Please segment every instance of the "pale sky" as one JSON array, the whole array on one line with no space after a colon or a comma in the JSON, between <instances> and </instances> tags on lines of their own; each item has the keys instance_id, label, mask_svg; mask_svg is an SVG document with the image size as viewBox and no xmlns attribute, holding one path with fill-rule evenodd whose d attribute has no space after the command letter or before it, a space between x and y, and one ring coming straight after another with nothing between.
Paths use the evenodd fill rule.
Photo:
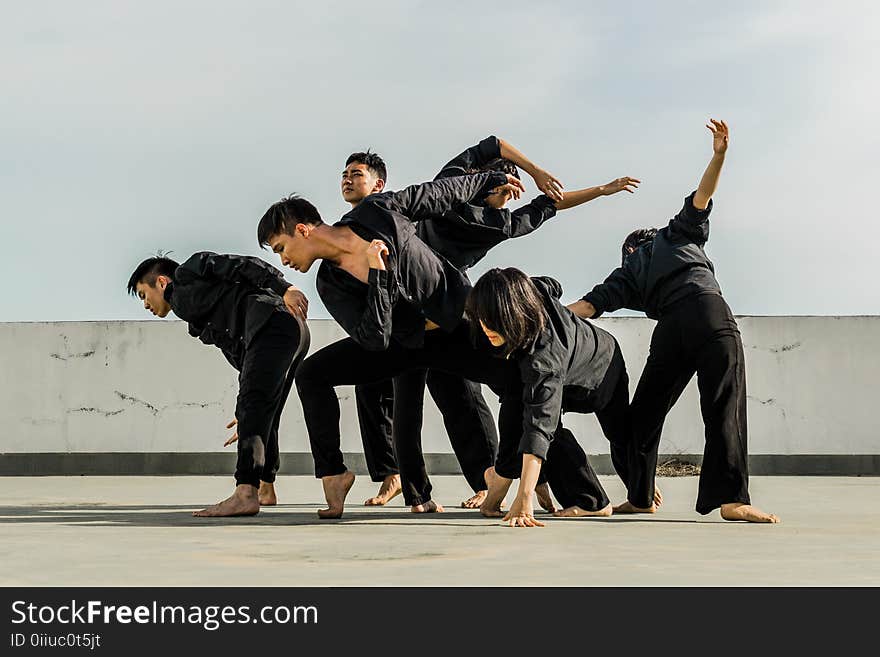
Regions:
<instances>
[{"instance_id":1,"label":"pale sky","mask_svg":"<svg viewBox=\"0 0 880 657\"><path fill-rule=\"evenodd\" d=\"M160 248L180 260L199 250L257 255L278 266L276 256L256 246L256 224L269 204L294 191L313 201L326 221L333 222L349 208L340 198L338 178L348 153L372 147L389 163L389 190L430 179L447 159L491 133L504 138L575 190L628 174L644 181L635 195L621 194L564 212L534 235L499 246L472 274L510 264L563 282L566 302L582 295L618 265L622 238L635 227L665 224L696 185L712 151L706 119L723 117L731 126L731 144L715 203L709 251L724 293L736 314L785 315L879 314L877 220L870 191L876 183L880 135L875 127L880 93L880 8L869 2L620 3L616 2L168 2L2 2L0 26L0 242L4 246L1 321L146 319L149 315L123 289L134 266ZM314 290L315 267L306 276L287 269L286 278L310 295L312 318L328 317ZM538 194L527 177L527 196Z\"/></svg>"}]
</instances>

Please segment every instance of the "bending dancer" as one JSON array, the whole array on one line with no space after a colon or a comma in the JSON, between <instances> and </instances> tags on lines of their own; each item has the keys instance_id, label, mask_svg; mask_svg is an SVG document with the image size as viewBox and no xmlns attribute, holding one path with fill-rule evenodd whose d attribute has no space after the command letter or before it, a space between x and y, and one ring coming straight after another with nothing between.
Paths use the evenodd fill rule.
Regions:
<instances>
[{"instance_id":1,"label":"bending dancer","mask_svg":"<svg viewBox=\"0 0 880 657\"><path fill-rule=\"evenodd\" d=\"M622 308L639 309L658 322L653 332L649 355L632 401L635 452L627 501L614 509L618 513L653 513L657 508L652 502L659 445L664 419L695 372L698 377L701 410L705 428L705 446L695 510L704 515L720 507L723 519L776 523L778 518L751 505L748 486L745 368L741 337L734 316L722 296L712 265L703 248L709 237L709 214L729 142L729 129L725 122L712 119L708 127L713 136L713 154L696 191L685 199L683 208L664 228L635 230L624 241L622 266L614 270L605 281L569 307L582 317L590 318Z\"/></svg>"},{"instance_id":2,"label":"bending dancer","mask_svg":"<svg viewBox=\"0 0 880 657\"><path fill-rule=\"evenodd\" d=\"M431 488L425 467L420 438L422 426L424 391L426 384L443 416L444 423L463 472L475 494L460 505L464 508L480 508L487 492L483 472L494 463L498 440L494 420L483 397L480 384L438 370L410 372L395 378L393 382L356 387L360 424L366 452L369 435L370 451L379 453L382 445L391 443L391 427L395 435L405 437L394 442L401 468L407 467L405 497L414 510L430 496ZM482 259L491 248L505 240L529 234L557 213L554 201L563 201L562 184L506 141L491 136L456 156L441 169L434 180L495 170L519 178L518 165L530 174L539 188L554 197L542 196L512 212L504 207L515 191L488 195L484 203L460 204L440 217L424 219L417 224L417 234L427 244L457 267L462 273ZM343 197L354 207L369 195L384 190L386 170L384 162L375 153L354 153L347 161L342 182ZM552 501L544 485L538 487L539 499L545 508L552 511ZM393 425L388 400L394 401ZM570 198L568 207L578 204Z\"/></svg>"},{"instance_id":3,"label":"bending dancer","mask_svg":"<svg viewBox=\"0 0 880 657\"><path fill-rule=\"evenodd\" d=\"M260 222L257 241L278 253L283 264L305 273L317 259L323 259L317 277L317 289L329 311L351 337L328 346L304 361L296 378L316 465L316 477L321 478L329 508L319 511L319 517L340 518L354 475L346 469L339 446L339 406L333 387L377 382L414 369L439 369L501 390L516 373L509 365L472 346L463 313L470 284L461 272L417 237L412 221L440 216L453 208L491 195L515 194L523 189L519 180L512 175L493 172L437 180L397 192L371 195L331 227L323 223L316 209L306 200L294 197L272 205ZM576 204L624 188L611 185L565 193L561 204Z\"/></svg>"},{"instance_id":4,"label":"bending dancer","mask_svg":"<svg viewBox=\"0 0 880 657\"><path fill-rule=\"evenodd\" d=\"M365 505L383 505L401 492L413 512L443 509L440 505L429 506L432 490L425 467L420 438L425 382L425 375L416 373L374 384L363 384L355 387L358 417L367 465L373 481L383 481L378 494L366 500ZM440 412L463 473L476 494L461 505L466 508L477 508L485 495L484 471L494 460L497 449L497 436L494 419L482 395L479 384L435 370L428 375L428 386ZM341 187L343 198L355 209L367 196L384 191L387 174L386 164L378 154L369 152L357 152L348 157L342 176ZM406 395L394 413L395 399L401 399ZM394 434L406 436L402 441L393 439Z\"/></svg>"},{"instance_id":5,"label":"bending dancer","mask_svg":"<svg viewBox=\"0 0 880 657\"><path fill-rule=\"evenodd\" d=\"M483 511L486 516L501 516L500 504L513 480L521 474L517 495L504 519L512 526L544 526L533 516L532 495L543 467L552 491L564 508L554 515L569 517L610 516L613 508L584 452L570 431L561 426L563 412L595 413L610 446L612 461L623 482L628 482L631 435L628 378L620 347L611 334L576 316L559 302L563 287L550 277L530 278L517 268L493 269L484 274L475 284L467 304L467 316L477 334L495 348L498 356L516 363L520 375L521 391L510 388L502 399L499 421L501 443L496 466L485 474L491 485Z\"/></svg>"},{"instance_id":6,"label":"bending dancer","mask_svg":"<svg viewBox=\"0 0 880 657\"><path fill-rule=\"evenodd\" d=\"M258 258L198 252L181 265L166 257L149 258L137 266L127 284L128 292L142 300L145 309L164 319L171 311L189 324L189 333L206 344L217 346L239 374L239 387L234 420L228 426L238 425L236 434L229 442L237 441L236 487L229 499L192 514L199 517L220 517L258 514L261 505L277 504L274 484L279 465L278 430L282 412L299 364L308 352L310 337L305 320L308 304L305 295L284 280L282 273Z\"/></svg>"}]
</instances>

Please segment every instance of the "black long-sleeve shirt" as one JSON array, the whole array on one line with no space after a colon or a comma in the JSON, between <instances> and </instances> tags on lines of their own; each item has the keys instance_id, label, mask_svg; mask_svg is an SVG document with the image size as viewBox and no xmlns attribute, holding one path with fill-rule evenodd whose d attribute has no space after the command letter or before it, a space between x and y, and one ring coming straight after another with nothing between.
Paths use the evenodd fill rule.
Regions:
<instances>
[{"instance_id":1,"label":"black long-sleeve shirt","mask_svg":"<svg viewBox=\"0 0 880 657\"><path fill-rule=\"evenodd\" d=\"M421 239L444 256L457 267L463 271L478 263L493 247L506 240L523 236L531 233L556 214L556 205L547 195L540 195L527 204L512 211L505 208L499 209L473 203L461 204L446 212L442 217L428 218L418 224L417 232ZM436 176L435 180L472 173L501 156L499 140L494 136L489 136L461 153L446 164Z\"/></svg>"},{"instance_id":2,"label":"black long-sleeve shirt","mask_svg":"<svg viewBox=\"0 0 880 657\"><path fill-rule=\"evenodd\" d=\"M238 255L222 255L210 252L199 252L194 254L175 270L172 283L167 286L164 295L177 317L188 322L190 335L209 345L215 345L221 349L228 360L236 369L240 369L244 352L250 345L255 335L265 324L273 312L287 312L282 297L290 285L279 270L258 258Z\"/></svg>"},{"instance_id":3,"label":"black long-sleeve shirt","mask_svg":"<svg viewBox=\"0 0 880 657\"><path fill-rule=\"evenodd\" d=\"M441 216L452 208L483 197L493 188L507 183L506 175L495 172L447 178L409 187L399 192L387 192L369 196L342 217L336 226L346 226L367 242L380 238L389 249L386 271L371 269L366 284L326 260L321 263L316 279L317 290L328 311L355 341L370 350L385 350L392 339L406 347L417 348L423 345L425 319L429 319L445 330L452 331L462 319L470 284L465 276L448 260L437 253L416 235L416 223L423 218Z\"/></svg>"},{"instance_id":4,"label":"black long-sleeve shirt","mask_svg":"<svg viewBox=\"0 0 880 657\"><path fill-rule=\"evenodd\" d=\"M624 259L622 266L615 270L600 284L582 297L596 308L595 318L603 313L625 308L645 312L651 319L659 319L669 307L687 297L707 293L722 293L715 277L714 266L703 249L709 237L709 216L713 205L711 199L706 210L697 210L693 205L694 191L685 200L681 211L664 227L658 231L654 239L638 248Z\"/></svg>"},{"instance_id":5,"label":"black long-sleeve shirt","mask_svg":"<svg viewBox=\"0 0 880 657\"><path fill-rule=\"evenodd\" d=\"M549 277L532 278L542 298L547 321L544 331L529 348L514 353L511 357L516 359L523 384L523 429L519 452L533 454L546 459L548 447L560 421L563 410L577 411L590 394L602 383L614 353L616 341L611 334L578 317L559 302L563 289L558 281Z\"/></svg>"}]
</instances>

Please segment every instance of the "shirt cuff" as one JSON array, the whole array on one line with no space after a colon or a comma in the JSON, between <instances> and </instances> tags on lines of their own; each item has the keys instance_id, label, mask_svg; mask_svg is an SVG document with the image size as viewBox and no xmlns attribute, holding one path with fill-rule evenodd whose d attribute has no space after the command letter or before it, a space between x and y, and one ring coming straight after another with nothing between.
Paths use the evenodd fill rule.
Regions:
<instances>
[{"instance_id":1,"label":"shirt cuff","mask_svg":"<svg viewBox=\"0 0 880 657\"><path fill-rule=\"evenodd\" d=\"M592 293L588 293L581 298L581 299L593 305L595 312L591 319L595 319L601 316L604 312L604 311L594 298Z\"/></svg>"},{"instance_id":2,"label":"shirt cuff","mask_svg":"<svg viewBox=\"0 0 880 657\"><path fill-rule=\"evenodd\" d=\"M385 288L387 284L389 271L371 268L370 267L368 275L368 285L376 285L380 287Z\"/></svg>"},{"instance_id":3,"label":"shirt cuff","mask_svg":"<svg viewBox=\"0 0 880 657\"><path fill-rule=\"evenodd\" d=\"M696 193L696 190L685 198L684 205L684 209L689 218L693 218L697 222L705 221L712 209L713 205L713 199L710 198L707 207L701 211L692 204Z\"/></svg>"},{"instance_id":4,"label":"shirt cuff","mask_svg":"<svg viewBox=\"0 0 880 657\"><path fill-rule=\"evenodd\" d=\"M532 454L546 461L549 447L549 441L541 432L533 431L524 435L520 443L519 454Z\"/></svg>"},{"instance_id":5,"label":"shirt cuff","mask_svg":"<svg viewBox=\"0 0 880 657\"><path fill-rule=\"evenodd\" d=\"M280 296L283 297L286 292L292 285L284 279L272 276L269 281L268 287L274 292Z\"/></svg>"}]
</instances>

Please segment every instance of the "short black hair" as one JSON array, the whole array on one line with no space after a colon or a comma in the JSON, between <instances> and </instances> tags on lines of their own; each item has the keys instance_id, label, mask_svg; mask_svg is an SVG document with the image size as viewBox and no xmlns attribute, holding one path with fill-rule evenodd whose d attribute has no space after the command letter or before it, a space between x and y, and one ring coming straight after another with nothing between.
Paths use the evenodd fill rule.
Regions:
<instances>
[{"instance_id":1,"label":"short black hair","mask_svg":"<svg viewBox=\"0 0 880 657\"><path fill-rule=\"evenodd\" d=\"M475 339L484 336L479 322L504 337L505 343L500 349L500 355L507 358L513 351L530 347L544 330L547 321L543 302L535 284L526 274L517 268L491 268L477 281L469 294L466 305L466 313L471 324L471 329Z\"/></svg>"},{"instance_id":2,"label":"short black hair","mask_svg":"<svg viewBox=\"0 0 880 657\"><path fill-rule=\"evenodd\" d=\"M511 175L520 180L520 174L516 165L510 160L499 157L485 164L475 172L499 172Z\"/></svg>"},{"instance_id":3,"label":"short black hair","mask_svg":"<svg viewBox=\"0 0 880 657\"><path fill-rule=\"evenodd\" d=\"M370 171L380 179L387 182L387 170L386 165L382 158L376 153L372 152L368 149L366 152L356 152L351 154L345 162L346 167L353 163L362 164L366 166Z\"/></svg>"},{"instance_id":4,"label":"short black hair","mask_svg":"<svg viewBox=\"0 0 880 657\"><path fill-rule=\"evenodd\" d=\"M266 212L258 224L257 233L258 244L262 247L267 246L271 237L284 233L294 235L295 226L299 223L317 225L323 223L320 214L313 204L305 199L293 194L273 204Z\"/></svg>"},{"instance_id":5,"label":"short black hair","mask_svg":"<svg viewBox=\"0 0 880 657\"><path fill-rule=\"evenodd\" d=\"M644 244L648 243L656 237L658 230L655 228L641 228L630 233L625 239L622 245L622 259L625 260L630 251L634 251Z\"/></svg>"},{"instance_id":6,"label":"short black hair","mask_svg":"<svg viewBox=\"0 0 880 657\"><path fill-rule=\"evenodd\" d=\"M137 292L136 288L137 284L142 282L152 287L155 285L158 276L165 275L173 280L175 271L179 265L177 262L165 256L154 256L145 260L138 265L130 277L126 287L129 294L136 296Z\"/></svg>"}]
</instances>

